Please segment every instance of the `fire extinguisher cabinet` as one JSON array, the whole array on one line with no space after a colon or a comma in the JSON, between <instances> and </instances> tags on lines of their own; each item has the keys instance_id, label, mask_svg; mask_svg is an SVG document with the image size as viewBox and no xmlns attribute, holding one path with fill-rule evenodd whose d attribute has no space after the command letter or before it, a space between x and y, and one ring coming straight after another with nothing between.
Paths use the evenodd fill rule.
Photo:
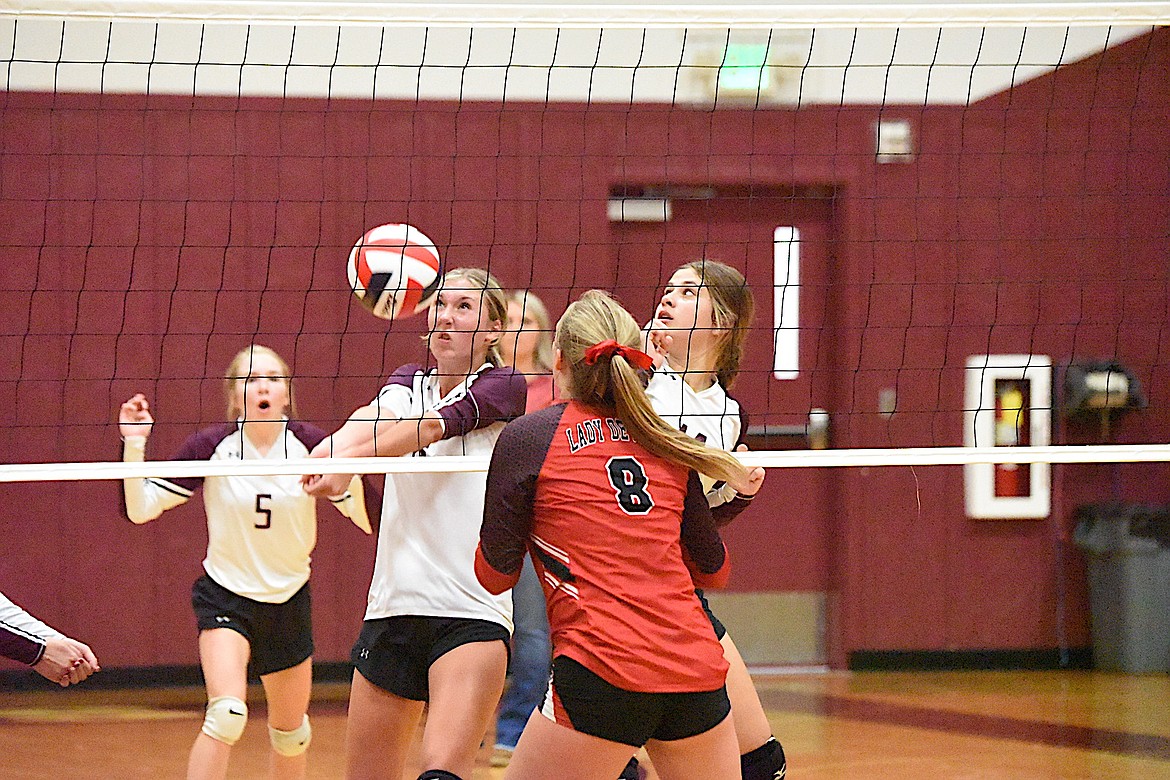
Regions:
<instances>
[{"instance_id":1,"label":"fire extinguisher cabinet","mask_svg":"<svg viewBox=\"0 0 1170 780\"><path fill-rule=\"evenodd\" d=\"M969 464L964 467L965 503L968 517L992 519L1037 519L1047 517L1051 512L1050 466L1046 463L1018 463L1011 458L1013 450L1050 444L1052 396L1051 391L1052 358L1044 355L1024 354L972 355L966 362L964 412L964 445L974 447L1001 447L1005 453L1002 462Z\"/></svg>"}]
</instances>

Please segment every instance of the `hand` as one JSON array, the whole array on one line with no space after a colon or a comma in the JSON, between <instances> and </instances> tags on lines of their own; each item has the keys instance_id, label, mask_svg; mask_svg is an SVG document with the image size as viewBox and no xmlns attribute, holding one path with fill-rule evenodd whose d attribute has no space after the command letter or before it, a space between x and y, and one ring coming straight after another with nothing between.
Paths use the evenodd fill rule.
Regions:
<instances>
[{"instance_id":1,"label":"hand","mask_svg":"<svg viewBox=\"0 0 1170 780\"><path fill-rule=\"evenodd\" d=\"M644 339L644 351L653 358L655 368L661 368L667 359L669 348L673 341L673 334L659 328L658 320L652 320L643 331Z\"/></svg>"},{"instance_id":2,"label":"hand","mask_svg":"<svg viewBox=\"0 0 1170 780\"><path fill-rule=\"evenodd\" d=\"M47 639L45 650L40 661L32 667L44 677L64 687L81 682L100 669L96 656L87 645L66 637Z\"/></svg>"},{"instance_id":3,"label":"hand","mask_svg":"<svg viewBox=\"0 0 1170 780\"><path fill-rule=\"evenodd\" d=\"M326 474L322 475L303 475L301 481L302 487L307 494L319 498L331 498L345 494L354 476L350 474Z\"/></svg>"},{"instance_id":4,"label":"hand","mask_svg":"<svg viewBox=\"0 0 1170 780\"><path fill-rule=\"evenodd\" d=\"M309 495L320 498L331 498L345 494L354 475L334 474L306 474L301 476L301 484L304 491ZM308 458L319 458L323 459L331 457L333 449L333 440L331 436L321 441L309 454Z\"/></svg>"},{"instance_id":5,"label":"hand","mask_svg":"<svg viewBox=\"0 0 1170 780\"><path fill-rule=\"evenodd\" d=\"M736 490L739 495L747 497L753 496L761 489L765 476L765 470L760 467L754 467L748 473L746 480L741 482L737 481L730 483Z\"/></svg>"},{"instance_id":6,"label":"hand","mask_svg":"<svg viewBox=\"0 0 1170 780\"><path fill-rule=\"evenodd\" d=\"M753 496L759 491L762 486L766 473L764 469L760 467L754 467L748 472L747 481L742 484L733 484L738 494L744 496ZM735 452L745 452L749 449L746 444L741 443L735 448Z\"/></svg>"},{"instance_id":7,"label":"hand","mask_svg":"<svg viewBox=\"0 0 1170 780\"><path fill-rule=\"evenodd\" d=\"M149 437L154 420L150 412L148 402L145 396L139 393L121 405L119 415L119 425L120 433L123 438L130 437Z\"/></svg>"}]
</instances>

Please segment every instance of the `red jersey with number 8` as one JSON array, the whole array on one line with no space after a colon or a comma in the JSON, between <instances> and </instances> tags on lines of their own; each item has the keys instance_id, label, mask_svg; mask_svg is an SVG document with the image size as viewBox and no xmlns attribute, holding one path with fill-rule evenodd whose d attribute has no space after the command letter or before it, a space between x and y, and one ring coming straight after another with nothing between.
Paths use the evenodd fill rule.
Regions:
<instances>
[{"instance_id":1,"label":"red jersey with number 8","mask_svg":"<svg viewBox=\"0 0 1170 780\"><path fill-rule=\"evenodd\" d=\"M476 564L481 583L495 593L515 583L525 551L532 555L545 592L555 655L569 656L611 684L629 691L662 693L716 690L724 684L727 667L722 648L694 592L695 587L717 587L727 582L727 558L697 474L654 455L633 440L615 414L572 401L517 419L504 429L494 451L489 471L484 520Z\"/></svg>"}]
</instances>

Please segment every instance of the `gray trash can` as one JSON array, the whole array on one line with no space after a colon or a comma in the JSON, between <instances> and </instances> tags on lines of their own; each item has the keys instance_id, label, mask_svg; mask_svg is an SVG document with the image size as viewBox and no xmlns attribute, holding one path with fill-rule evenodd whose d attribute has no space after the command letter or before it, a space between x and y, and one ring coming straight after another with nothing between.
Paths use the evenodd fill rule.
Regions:
<instances>
[{"instance_id":1,"label":"gray trash can","mask_svg":"<svg viewBox=\"0 0 1170 780\"><path fill-rule=\"evenodd\" d=\"M1094 667L1100 670L1141 673L1170 671L1170 512L1167 508L1128 504L1095 504L1078 507L1074 540L1087 556Z\"/></svg>"}]
</instances>

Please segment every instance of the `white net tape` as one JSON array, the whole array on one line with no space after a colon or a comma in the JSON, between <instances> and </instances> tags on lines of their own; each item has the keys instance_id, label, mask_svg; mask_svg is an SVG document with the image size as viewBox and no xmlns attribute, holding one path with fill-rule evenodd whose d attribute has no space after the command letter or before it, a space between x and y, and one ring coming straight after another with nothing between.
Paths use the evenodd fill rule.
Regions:
<instances>
[{"instance_id":1,"label":"white net tape","mask_svg":"<svg viewBox=\"0 0 1170 780\"><path fill-rule=\"evenodd\" d=\"M162 461L138 463L90 462L44 464L11 464L0 467L0 482L39 482L84 480L110 480L151 477L170 478L203 476L290 475L322 473L322 465L328 463L328 473L418 473L485 472L488 468L488 458L480 456L450 456L439 458L339 458L326 461L314 459L279 459L224 461ZM994 447L925 447L896 449L882 448L741 453L737 455L745 465L772 468L932 466L997 463L1005 462L1005 450ZM1114 462L1141 463L1170 461L1170 445L1086 445L1082 446L1038 446L1012 449L1010 460L1015 463L1085 463Z\"/></svg>"}]
</instances>

